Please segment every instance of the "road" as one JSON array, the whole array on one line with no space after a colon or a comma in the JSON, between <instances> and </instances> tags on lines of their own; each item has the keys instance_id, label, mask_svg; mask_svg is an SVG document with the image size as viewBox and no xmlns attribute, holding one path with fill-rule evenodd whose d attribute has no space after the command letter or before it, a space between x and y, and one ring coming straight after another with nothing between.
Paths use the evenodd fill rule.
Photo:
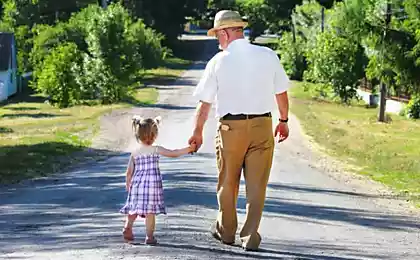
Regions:
<instances>
[{"instance_id":1,"label":"road","mask_svg":"<svg viewBox=\"0 0 420 260\"><path fill-rule=\"evenodd\" d=\"M328 169L334 161L320 159L318 152L313 151L295 118L291 118L291 136L286 142L277 145L260 232L263 238L260 252L244 252L237 246L222 245L212 239L208 231L216 215L217 205L215 191L217 178L214 154L214 139L216 122L212 117L206 125L204 146L199 153L176 159L162 159L161 164L164 180L165 198L168 208L168 215L157 218L157 237L161 243L156 247L149 247L141 244L144 233L142 222L136 223L135 230L139 242L132 245L124 244L121 237L123 218L118 212L125 199L124 174L129 152L136 144L130 133L129 119L134 114L153 116L161 115L163 120L158 142L170 148L177 148L186 144L192 129L195 102L191 94L205 64L201 61L186 72L181 80L170 86L161 86L159 104L149 107L114 112L102 118L102 131L97 140L97 145L120 151L118 155L102 161L77 167L68 172L47 178L27 182L0 190L0 259L34 259L38 260L57 259L105 260L130 259L279 259L315 259L338 260L370 259L411 260L420 259L420 226L419 215L415 212L408 213L409 209L403 202L382 195L373 183L342 173ZM208 59L217 44L202 37L190 36L186 39L203 41L204 60ZM246 199L242 182L238 204L239 222L243 222Z\"/></svg>"}]
</instances>

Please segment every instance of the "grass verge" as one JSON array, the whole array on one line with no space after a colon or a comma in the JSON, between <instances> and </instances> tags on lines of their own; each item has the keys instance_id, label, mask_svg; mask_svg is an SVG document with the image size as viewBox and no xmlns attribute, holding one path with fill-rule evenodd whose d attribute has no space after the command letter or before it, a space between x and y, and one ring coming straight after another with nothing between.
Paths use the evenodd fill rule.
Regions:
<instances>
[{"instance_id":1,"label":"grass verge","mask_svg":"<svg viewBox=\"0 0 420 260\"><path fill-rule=\"evenodd\" d=\"M102 155L109 151L98 151L91 149L85 149L90 146L93 137L99 128L99 117L112 110L128 107L134 105L144 105L156 103L158 96L158 92L155 88L147 85L159 85L168 83L181 75L191 62L176 58L167 59L166 65L156 69L145 71L141 86L134 91L131 99L121 103L112 105L101 105L79 106L63 109L50 106L41 96L32 94L23 95L13 98L4 104L0 104L0 183L4 184L13 183L30 178L44 176L85 159L90 156ZM76 152L86 151L90 153L75 157Z\"/></svg>"},{"instance_id":2,"label":"grass verge","mask_svg":"<svg viewBox=\"0 0 420 260\"><path fill-rule=\"evenodd\" d=\"M377 122L378 109L369 109L362 105L346 106L327 100L316 100L309 93L304 91L303 83L296 82L291 91L291 110L300 120L307 134L326 149L328 153L351 165L355 165L358 173L368 176L394 189L398 195L415 203L420 208L420 137L419 133L420 127L420 122L407 119L397 115L390 115L392 121L386 124Z\"/></svg>"}]
</instances>

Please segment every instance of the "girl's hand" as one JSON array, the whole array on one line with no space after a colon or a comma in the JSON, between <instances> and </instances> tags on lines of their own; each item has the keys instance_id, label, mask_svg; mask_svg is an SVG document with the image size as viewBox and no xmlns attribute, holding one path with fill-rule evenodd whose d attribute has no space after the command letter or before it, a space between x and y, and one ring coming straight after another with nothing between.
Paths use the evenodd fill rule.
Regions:
<instances>
[{"instance_id":1,"label":"girl's hand","mask_svg":"<svg viewBox=\"0 0 420 260\"><path fill-rule=\"evenodd\" d=\"M189 153L191 153L191 154L196 151L197 147L196 143L194 142L190 144L189 149Z\"/></svg>"},{"instance_id":2,"label":"girl's hand","mask_svg":"<svg viewBox=\"0 0 420 260\"><path fill-rule=\"evenodd\" d=\"M127 180L126 185L126 191L129 192L130 192L131 182L128 182Z\"/></svg>"}]
</instances>

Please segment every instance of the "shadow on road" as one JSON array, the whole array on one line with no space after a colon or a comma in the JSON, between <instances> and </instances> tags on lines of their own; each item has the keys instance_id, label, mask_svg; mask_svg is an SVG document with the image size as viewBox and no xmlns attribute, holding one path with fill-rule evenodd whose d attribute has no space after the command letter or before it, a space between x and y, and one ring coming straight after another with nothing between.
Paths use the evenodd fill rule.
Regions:
<instances>
[{"instance_id":1,"label":"shadow on road","mask_svg":"<svg viewBox=\"0 0 420 260\"><path fill-rule=\"evenodd\" d=\"M123 154L60 177L34 181L31 186L16 186L4 189L0 193L0 236L8 240L0 240L0 251L17 250L20 246L37 245L42 244L42 250L103 248L120 244L120 232L123 218L117 212L124 202L126 193L124 189L124 172L127 162L128 154ZM186 206L217 210L217 203L215 192L217 178L197 171L204 160L214 160L211 154L198 154L198 156L189 156L182 160L176 159L162 160L166 204L170 215ZM303 217L309 221L318 220L364 226L372 229L395 230L406 230L410 232L419 227L418 222L406 217L372 212L351 208L322 206L288 200L276 199L268 197L265 208L265 214L273 214L277 217ZM266 257L256 254L251 256L257 259L281 259L285 256L292 256L301 259L353 259L347 258L318 256L304 253L297 253L293 251L263 251L277 256ZM168 227L167 232L177 232L180 236L187 235L192 231L182 227L176 231ZM289 192L294 186L277 185L270 188ZM206 222L209 226L213 220L192 214L188 216ZM241 195L237 204L243 209L247 200ZM195 250L207 250L205 245L201 248L188 245L178 245ZM207 234L207 229L197 226L194 231ZM299 192L317 193L319 191L302 189ZM227 250L226 255L232 254L231 250ZM177 247L170 243L165 246ZM226 254L223 250L217 253ZM280 245L273 245L276 249Z\"/></svg>"}]
</instances>

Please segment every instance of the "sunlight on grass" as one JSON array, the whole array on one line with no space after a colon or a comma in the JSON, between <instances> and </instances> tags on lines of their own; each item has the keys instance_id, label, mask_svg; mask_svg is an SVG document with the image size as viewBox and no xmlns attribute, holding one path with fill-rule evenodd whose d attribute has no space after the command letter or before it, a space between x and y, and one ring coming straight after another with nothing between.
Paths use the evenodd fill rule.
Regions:
<instances>
[{"instance_id":1,"label":"sunlight on grass","mask_svg":"<svg viewBox=\"0 0 420 260\"><path fill-rule=\"evenodd\" d=\"M37 95L31 95L21 102L22 97L14 102L13 98L8 104L0 105L0 183L9 183L38 176L43 176L69 165L80 159L73 156L74 152L82 151L90 146L92 139L99 129L99 116L116 109L127 108L131 106L154 104L158 98L158 90L152 86L175 80L187 69L191 62L171 57L163 67L146 71L140 83L147 83L133 91L130 98L119 104L109 105L102 105L93 102L89 105L83 105L62 109L51 106L41 97Z\"/></svg>"},{"instance_id":2,"label":"sunlight on grass","mask_svg":"<svg viewBox=\"0 0 420 260\"><path fill-rule=\"evenodd\" d=\"M362 106L346 106L332 102L325 102L313 100L303 89L302 84L296 83L290 94L292 98L291 110L300 120L307 134L311 136L314 140L327 149L330 154L335 156L345 162L356 163L360 168L359 173L369 176L373 179L381 182L397 190L402 196L406 196L416 203L420 203L420 122L407 119L397 115L391 115L392 121L386 124L377 122L377 109L368 109Z\"/></svg>"}]
</instances>

